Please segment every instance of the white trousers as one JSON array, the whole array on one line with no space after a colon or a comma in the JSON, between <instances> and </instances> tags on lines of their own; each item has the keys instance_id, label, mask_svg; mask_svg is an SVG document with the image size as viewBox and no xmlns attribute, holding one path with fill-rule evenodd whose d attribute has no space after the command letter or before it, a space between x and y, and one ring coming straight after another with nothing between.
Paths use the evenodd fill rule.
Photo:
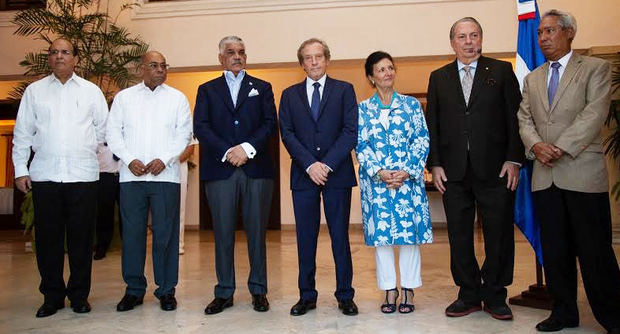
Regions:
<instances>
[{"instance_id":1,"label":"white trousers","mask_svg":"<svg viewBox=\"0 0 620 334\"><path fill-rule=\"evenodd\" d=\"M179 250L184 252L184 233L185 215L186 201L188 185L188 166L187 161L180 164L180 220L179 243Z\"/></svg>"},{"instance_id":2,"label":"white trousers","mask_svg":"<svg viewBox=\"0 0 620 334\"><path fill-rule=\"evenodd\" d=\"M394 253L394 248L400 247L399 258L400 282L402 287L413 289L422 286L421 273L421 261L419 245L403 245L401 246L387 246L375 247L376 271L379 290L389 290L397 287Z\"/></svg>"}]
</instances>

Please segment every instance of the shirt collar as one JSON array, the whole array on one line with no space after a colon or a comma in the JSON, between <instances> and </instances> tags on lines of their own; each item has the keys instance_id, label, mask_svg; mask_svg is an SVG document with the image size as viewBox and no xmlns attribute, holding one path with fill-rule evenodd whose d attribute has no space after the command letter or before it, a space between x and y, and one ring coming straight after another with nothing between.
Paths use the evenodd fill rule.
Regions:
<instances>
[{"instance_id":1,"label":"shirt collar","mask_svg":"<svg viewBox=\"0 0 620 334\"><path fill-rule=\"evenodd\" d=\"M142 90L145 90L149 92L157 92L158 90L165 89L165 84L158 85L154 90L152 90L143 82L145 81L142 81L138 84Z\"/></svg>"},{"instance_id":2,"label":"shirt collar","mask_svg":"<svg viewBox=\"0 0 620 334\"><path fill-rule=\"evenodd\" d=\"M314 86L312 85L316 82L317 82L322 86L320 87L324 87L325 85L327 74L324 74L319 80L315 81L309 77L306 78L306 87L309 88Z\"/></svg>"},{"instance_id":3,"label":"shirt collar","mask_svg":"<svg viewBox=\"0 0 620 334\"><path fill-rule=\"evenodd\" d=\"M466 65L461 62L461 61L457 59L457 63L458 71L461 71ZM477 66L478 59L477 59L473 61L468 65L470 68L475 70Z\"/></svg>"},{"instance_id":4,"label":"shirt collar","mask_svg":"<svg viewBox=\"0 0 620 334\"><path fill-rule=\"evenodd\" d=\"M82 83L78 80L78 76L77 76L74 71L71 76L65 83L66 84L72 82L78 85L79 87L81 84ZM50 83L57 83L61 85L63 85L61 81L52 73L49 75L50 81Z\"/></svg>"},{"instance_id":5,"label":"shirt collar","mask_svg":"<svg viewBox=\"0 0 620 334\"><path fill-rule=\"evenodd\" d=\"M549 61L549 65L550 65L555 62L559 62L562 68L566 68L567 65L573 53L573 50L571 50L571 51L556 61Z\"/></svg>"},{"instance_id":6,"label":"shirt collar","mask_svg":"<svg viewBox=\"0 0 620 334\"><path fill-rule=\"evenodd\" d=\"M225 77L228 82L240 82L244 77L246 72L244 68L243 70L242 70L238 73L236 77L232 71L224 70L223 73Z\"/></svg>"}]
</instances>

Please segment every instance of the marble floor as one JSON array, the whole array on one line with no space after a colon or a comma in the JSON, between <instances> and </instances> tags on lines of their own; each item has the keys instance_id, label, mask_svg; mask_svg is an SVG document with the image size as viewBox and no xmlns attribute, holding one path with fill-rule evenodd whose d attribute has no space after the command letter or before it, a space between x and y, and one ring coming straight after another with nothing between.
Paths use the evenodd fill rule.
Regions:
<instances>
[{"instance_id":1,"label":"marble floor","mask_svg":"<svg viewBox=\"0 0 620 334\"><path fill-rule=\"evenodd\" d=\"M211 299L215 281L213 247L213 233L206 231L186 231L186 253L180 259L180 278L176 295L179 302L178 309L172 312L160 311L158 302L152 294L153 286L151 261L147 261L147 275L149 286L144 304L129 312L119 313L114 310L124 291L120 268L120 250L111 251L106 258L93 264L93 284L89 300L93 308L89 314L74 314L68 306L53 316L39 319L33 316L43 300L37 289L39 281L34 254L24 251L24 238L19 231L0 231L0 333L260 333L535 333L534 325L548 316L548 311L513 306L514 321L498 321L481 311L462 318L446 318L443 310L455 298L457 291L450 274L447 233L445 229L435 229L435 243L422 247L422 273L424 285L415 292L416 312L407 315L399 314L384 315L378 311L383 295L376 287L373 249L363 245L360 227L351 227L351 237L354 266L354 285L360 313L357 317L344 316L338 310L333 294L335 284L333 263L327 231L320 232L317 275L319 297L317 309L301 317L289 316L290 307L299 299L296 284L297 273L295 235L294 231L268 231L268 259L270 312L259 313L252 310L245 282L248 272L247 250L243 234L239 233L235 254L238 286L234 306L217 315L206 316L202 310ZM533 252L520 233L516 231L516 258L514 283L509 288L509 296L515 296L535 281ZM603 333L604 329L597 324L587 303L582 285L579 291L579 305L581 313L581 327L563 331L567 333ZM476 251L480 254L484 253L480 235L477 231ZM620 254L620 245L615 245L616 255Z\"/></svg>"}]
</instances>

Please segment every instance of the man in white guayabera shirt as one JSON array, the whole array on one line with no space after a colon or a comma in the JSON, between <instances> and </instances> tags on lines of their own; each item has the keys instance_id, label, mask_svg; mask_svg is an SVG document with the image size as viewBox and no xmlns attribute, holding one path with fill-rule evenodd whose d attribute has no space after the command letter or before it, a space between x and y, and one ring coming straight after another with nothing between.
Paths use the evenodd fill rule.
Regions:
<instances>
[{"instance_id":1,"label":"man in white guayabera shirt","mask_svg":"<svg viewBox=\"0 0 620 334\"><path fill-rule=\"evenodd\" d=\"M96 152L98 143L103 143L107 113L107 103L101 90L94 84L76 75L73 70L78 61L77 50L70 41L60 38L52 42L48 52L48 63L54 73L27 86L22 98L14 129L13 150L12 157L15 170L15 186L24 193L32 189L34 208L34 223L36 234L36 258L41 280L39 290L44 296L44 304L37 310L36 317L44 317L52 315L65 306L65 296L70 300L73 311L77 313L87 313L91 309L87 299L90 291L92 258L92 237L95 224L97 189L99 171ZM63 276L65 235L69 261L70 276L66 286ZM35 153L32 162L28 165L31 149Z\"/></svg>"},{"instance_id":2,"label":"man in white guayabera shirt","mask_svg":"<svg viewBox=\"0 0 620 334\"><path fill-rule=\"evenodd\" d=\"M180 176L179 167L179 157L190 141L191 125L189 104L184 94L165 84L168 66L163 54L151 50L142 57L140 71L143 81L118 93L115 98L109 115L106 138L109 147L122 161L120 172L120 208L123 227L122 275L127 286L124 296L117 306L117 312L127 311L142 303L147 286L144 271L148 212L151 208L153 237L152 246L154 278L157 286L153 294L160 300L161 309L167 311L176 310L175 288L178 281Z\"/></svg>"}]
</instances>

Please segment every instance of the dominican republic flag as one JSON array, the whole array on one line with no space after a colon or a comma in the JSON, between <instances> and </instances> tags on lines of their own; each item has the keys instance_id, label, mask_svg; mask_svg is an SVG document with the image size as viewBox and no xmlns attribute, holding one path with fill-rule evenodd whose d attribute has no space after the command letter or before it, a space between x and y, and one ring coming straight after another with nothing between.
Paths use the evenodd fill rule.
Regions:
<instances>
[{"instance_id":1,"label":"dominican republic flag","mask_svg":"<svg viewBox=\"0 0 620 334\"><path fill-rule=\"evenodd\" d=\"M517 0L518 18L519 22L518 31L518 38L516 60L516 74L522 90L525 76L533 70L544 63L545 59L537 43L537 31L540 21L539 11L535 0ZM543 264L541 243L540 240L540 226L535 216L534 207L531 189L531 178L533 166L532 161L527 160L524 164L520 171L519 185L516 191L516 198L514 214L515 223L526 237L532 246L541 265Z\"/></svg>"}]
</instances>

